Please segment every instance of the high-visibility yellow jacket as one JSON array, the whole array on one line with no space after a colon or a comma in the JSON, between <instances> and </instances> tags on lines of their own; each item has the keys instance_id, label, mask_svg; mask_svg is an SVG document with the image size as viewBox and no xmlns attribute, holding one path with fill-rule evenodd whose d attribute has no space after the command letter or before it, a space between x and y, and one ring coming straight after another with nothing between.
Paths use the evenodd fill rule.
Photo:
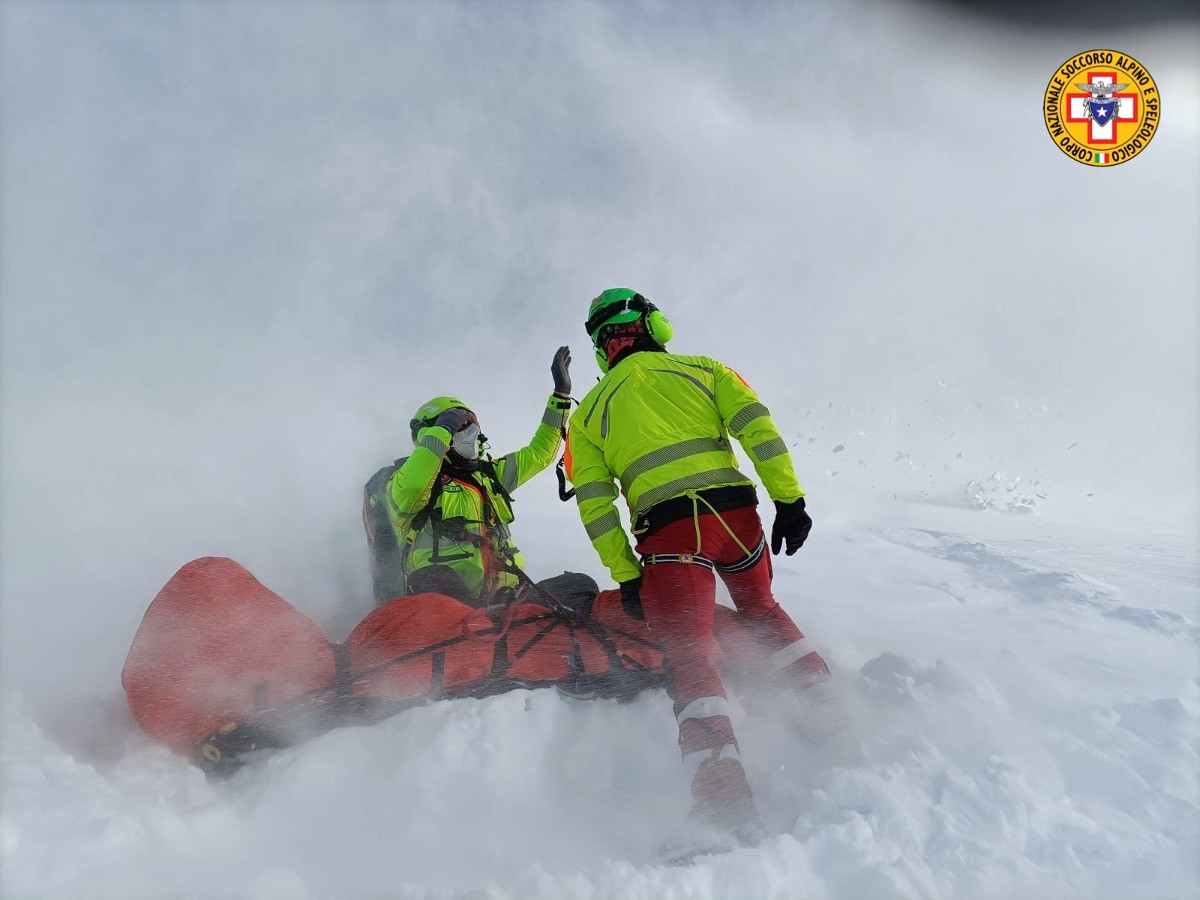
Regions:
<instances>
[{"instance_id":1,"label":"high-visibility yellow jacket","mask_svg":"<svg viewBox=\"0 0 1200 900\"><path fill-rule=\"evenodd\" d=\"M641 569L616 511L617 480L634 519L664 501L706 489L754 483L738 470L729 436L742 443L771 499L790 503L803 495L787 448L766 407L736 371L711 358L646 351L634 353L617 363L583 399L571 420L566 462L583 523L598 554L618 583L638 577Z\"/></svg>"},{"instance_id":2,"label":"high-visibility yellow jacket","mask_svg":"<svg viewBox=\"0 0 1200 900\"><path fill-rule=\"evenodd\" d=\"M406 578L418 569L437 564L446 565L462 576L474 597L488 596L501 586L517 586L517 577L501 568L501 558L509 558L523 568L524 562L507 529L514 517L511 506L484 471L454 474L444 471L442 464L452 437L446 428L429 425L418 432L413 452L391 476L386 489L388 514L404 557L402 569ZM494 464L496 480L509 494L554 461L569 412L569 401L552 395L529 444L494 461L484 460L482 465ZM431 507L429 501L437 486L437 495Z\"/></svg>"}]
</instances>

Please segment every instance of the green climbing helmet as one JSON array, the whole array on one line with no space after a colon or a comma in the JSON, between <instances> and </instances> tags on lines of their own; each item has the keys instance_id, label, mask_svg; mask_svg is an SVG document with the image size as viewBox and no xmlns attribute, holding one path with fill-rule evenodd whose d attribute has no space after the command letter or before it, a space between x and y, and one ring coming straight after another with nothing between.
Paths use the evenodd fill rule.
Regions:
<instances>
[{"instance_id":1,"label":"green climbing helmet","mask_svg":"<svg viewBox=\"0 0 1200 900\"><path fill-rule=\"evenodd\" d=\"M671 338L673 330L670 322L658 308L638 292L627 288L612 288L604 291L591 301L585 329L596 347L601 331L606 325L625 324L643 319L647 333L655 342L664 347Z\"/></svg>"},{"instance_id":2,"label":"green climbing helmet","mask_svg":"<svg viewBox=\"0 0 1200 900\"><path fill-rule=\"evenodd\" d=\"M422 428L432 424L442 413L450 409L457 408L465 409L474 414L464 402L454 397L448 396L440 396L432 399L423 404L415 413L410 423L412 438L415 442L418 433Z\"/></svg>"}]
</instances>

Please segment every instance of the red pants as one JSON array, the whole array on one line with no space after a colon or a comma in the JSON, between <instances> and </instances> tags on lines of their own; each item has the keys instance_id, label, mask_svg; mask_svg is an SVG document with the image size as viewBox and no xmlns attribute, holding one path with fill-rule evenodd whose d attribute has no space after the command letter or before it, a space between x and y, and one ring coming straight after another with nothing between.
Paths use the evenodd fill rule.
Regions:
<instances>
[{"instance_id":1,"label":"red pants","mask_svg":"<svg viewBox=\"0 0 1200 900\"><path fill-rule=\"evenodd\" d=\"M717 650L713 637L716 574L721 577L737 607L742 624L778 670L799 687L829 677L824 661L807 643L802 632L777 603L771 591L772 564L756 507L748 506L716 514L710 513L675 521L643 539L636 548L642 556L695 554L715 563L716 570L700 562L676 561L649 562L644 566L641 598L648 625L663 648L673 679L681 749L686 760L698 765L703 758L737 758L736 740L728 714L728 703L716 666ZM747 561L747 550L761 552L757 561Z\"/></svg>"}]
</instances>

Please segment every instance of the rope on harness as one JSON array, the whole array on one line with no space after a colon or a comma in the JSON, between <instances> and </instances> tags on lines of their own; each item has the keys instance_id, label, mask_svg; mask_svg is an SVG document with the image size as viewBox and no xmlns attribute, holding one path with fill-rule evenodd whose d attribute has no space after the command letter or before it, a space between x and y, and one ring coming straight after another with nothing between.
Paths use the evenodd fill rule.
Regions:
<instances>
[{"instance_id":1,"label":"rope on harness","mask_svg":"<svg viewBox=\"0 0 1200 900\"><path fill-rule=\"evenodd\" d=\"M559 499L564 502L569 501L575 496L576 492L574 488L567 488L567 481L565 473L565 455L559 459L554 470L558 481L558 487Z\"/></svg>"},{"instance_id":2,"label":"rope on harness","mask_svg":"<svg viewBox=\"0 0 1200 900\"><path fill-rule=\"evenodd\" d=\"M558 489L559 499L563 502L567 502L575 496L576 492L574 488L567 489L567 480L565 470L566 450L565 446L568 438L566 425L560 427L561 437L564 443L564 452L556 464L555 472L558 483ZM569 411L571 403L575 398L567 398L556 403L555 408L561 411Z\"/></svg>"},{"instance_id":3,"label":"rope on harness","mask_svg":"<svg viewBox=\"0 0 1200 900\"><path fill-rule=\"evenodd\" d=\"M669 563L694 564L703 566L711 570L727 573L735 573L748 570L758 563L765 551L766 545L765 533L761 533L758 541L753 550L747 548L717 510L702 494L695 490L690 490L681 495L690 498L692 503L696 542L696 548L693 553L677 554L649 554L641 557L642 566ZM743 558L731 564L720 565L701 554L702 540L699 503L704 503L744 554Z\"/></svg>"},{"instance_id":4,"label":"rope on harness","mask_svg":"<svg viewBox=\"0 0 1200 900\"><path fill-rule=\"evenodd\" d=\"M738 537L713 505L701 494L694 490L688 490L685 495L691 498L693 502L693 514L695 525L697 544L696 554L701 552L701 539L698 503L703 502L717 519L744 554L748 557L753 554Z\"/></svg>"}]
</instances>

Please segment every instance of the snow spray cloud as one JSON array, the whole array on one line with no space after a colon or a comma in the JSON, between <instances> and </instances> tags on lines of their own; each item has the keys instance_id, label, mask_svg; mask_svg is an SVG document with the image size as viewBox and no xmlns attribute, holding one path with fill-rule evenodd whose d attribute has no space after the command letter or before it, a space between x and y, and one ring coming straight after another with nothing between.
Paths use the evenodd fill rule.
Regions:
<instances>
[{"instance_id":1,"label":"snow spray cloud","mask_svg":"<svg viewBox=\"0 0 1200 900\"><path fill-rule=\"evenodd\" d=\"M863 3L630 5L275 3L116 3L4 4L0 69L3 105L2 567L4 680L39 700L111 688L144 606L179 564L202 554L229 554L339 637L364 610L369 593L358 511L360 486L375 468L407 450L406 420L428 395L454 392L476 405L497 450L519 445L536 422L553 348L569 340L581 388L593 373L580 325L588 299L605 286L637 286L675 319L678 350L714 354L743 369L793 438L865 455L880 422L907 441L871 452L950 460L961 450L996 453L1107 489L1110 504L1194 496L1196 445L1196 70L1184 51L1195 34L1116 33L1108 43L1133 42L1168 98L1153 151L1135 165L1097 173L1063 160L1040 132L1037 99L1053 66L1078 46L1066 32L1040 40L932 8ZM581 529L563 527L558 546L524 546L532 558L588 553ZM542 494L522 500L521 516L574 516L555 506L548 477ZM838 490L825 465L801 471L814 494ZM890 494L885 471L864 484Z\"/></svg>"}]
</instances>

